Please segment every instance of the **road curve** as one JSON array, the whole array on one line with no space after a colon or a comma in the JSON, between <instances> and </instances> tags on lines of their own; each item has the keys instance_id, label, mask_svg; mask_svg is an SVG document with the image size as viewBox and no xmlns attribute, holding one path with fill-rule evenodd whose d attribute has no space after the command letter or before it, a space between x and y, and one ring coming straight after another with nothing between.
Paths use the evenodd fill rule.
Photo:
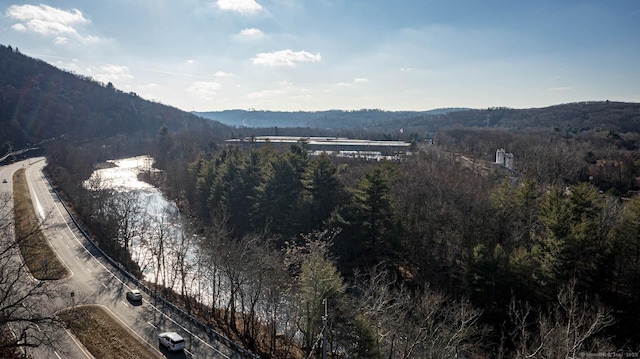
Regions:
<instances>
[{"instance_id":1,"label":"road curve","mask_svg":"<svg viewBox=\"0 0 640 359\"><path fill-rule=\"evenodd\" d=\"M72 274L66 279L59 281L67 294L57 299L60 304L72 305L85 304L97 304L106 307L125 325L129 327L139 338L158 351L159 357L178 358L243 358L240 354L231 350L227 346L211 337L198 326L182 316L170 310L163 302L145 297L140 305L135 305L127 300L125 296L126 291L134 286L124 274L107 260L76 227L71 218L44 176L42 170L46 163L43 157L0 168L0 178L7 178L9 183L3 183L2 186L11 186L11 177L13 172L22 167L26 168L26 175L35 209L38 216L46 218L44 232L51 246L60 258L67 266ZM157 345L157 334L163 331L176 331L184 337L186 342L186 349L180 353L169 353ZM49 348L40 348L33 353L35 358L55 358ZM65 357L83 359L89 357L80 349L69 353L65 353Z\"/></svg>"}]
</instances>

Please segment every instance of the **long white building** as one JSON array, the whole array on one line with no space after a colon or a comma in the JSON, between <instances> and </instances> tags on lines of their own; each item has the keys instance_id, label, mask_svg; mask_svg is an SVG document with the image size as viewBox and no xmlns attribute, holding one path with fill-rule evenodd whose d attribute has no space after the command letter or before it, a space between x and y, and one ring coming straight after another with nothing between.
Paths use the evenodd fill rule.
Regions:
<instances>
[{"instance_id":1,"label":"long white building","mask_svg":"<svg viewBox=\"0 0 640 359\"><path fill-rule=\"evenodd\" d=\"M346 157L383 156L403 155L408 153L411 144L403 141L382 141L360 140L337 137L306 137L284 136L256 136L254 137L228 140L227 142L234 143L258 143L263 144L268 142L274 144L294 144L303 140L306 144L308 150L314 153L325 152L329 154L342 155Z\"/></svg>"}]
</instances>

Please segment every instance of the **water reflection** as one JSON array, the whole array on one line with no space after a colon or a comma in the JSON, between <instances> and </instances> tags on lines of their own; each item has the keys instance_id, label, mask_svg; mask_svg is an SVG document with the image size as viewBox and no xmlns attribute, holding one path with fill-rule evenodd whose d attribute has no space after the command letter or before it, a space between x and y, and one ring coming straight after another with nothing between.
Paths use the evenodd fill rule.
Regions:
<instances>
[{"instance_id":1,"label":"water reflection","mask_svg":"<svg viewBox=\"0 0 640 359\"><path fill-rule=\"evenodd\" d=\"M114 189L120 191L143 190L159 193L159 191L149 184L138 179L138 175L141 171L150 169L153 163L153 158L146 156L135 157L106 161L111 167L95 170L89 181L99 179L104 189Z\"/></svg>"},{"instance_id":2,"label":"water reflection","mask_svg":"<svg viewBox=\"0 0 640 359\"><path fill-rule=\"evenodd\" d=\"M197 262L195 237L185 233L179 211L173 202L167 201L159 189L137 178L142 171L152 171L153 158L146 156L135 157L108 161L109 166L95 171L85 185L89 188L113 191L116 208L128 218L120 231L120 243L126 243L132 258L140 267L145 280L163 285L180 293L193 295L196 291L200 296L207 291L197 279L202 277L201 266Z\"/></svg>"},{"instance_id":3,"label":"water reflection","mask_svg":"<svg viewBox=\"0 0 640 359\"><path fill-rule=\"evenodd\" d=\"M188 295L203 304L218 308L230 308L245 313L250 313L266 323L271 322L279 332L297 332L293 321L288 316L291 303L277 286L268 290L262 288L268 276L256 276L262 278L256 282L251 277L255 268L249 263L245 266L238 266L249 252L225 251L223 246L218 247L210 242L203 243L188 231L180 213L174 203L168 201L158 189L138 179L139 172L152 170L153 158L145 156L108 161L113 167L96 170L84 185L89 188L110 190L116 203L114 207L126 212L129 218L120 230L120 236L128 240L128 248L134 261L140 266L145 280L162 285L184 295Z\"/></svg>"}]
</instances>

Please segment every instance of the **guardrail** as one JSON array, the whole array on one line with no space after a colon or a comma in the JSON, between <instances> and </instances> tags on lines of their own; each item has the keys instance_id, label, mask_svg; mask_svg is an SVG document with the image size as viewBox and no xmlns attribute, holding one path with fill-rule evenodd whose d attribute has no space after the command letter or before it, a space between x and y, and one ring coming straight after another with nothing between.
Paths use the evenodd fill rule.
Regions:
<instances>
[{"instance_id":1,"label":"guardrail","mask_svg":"<svg viewBox=\"0 0 640 359\"><path fill-rule=\"evenodd\" d=\"M82 227L69 210L62 198L56 190L48 176L43 173L48 182L50 187L56 195L58 199L73 222L75 226L91 244L110 264L116 268L138 287L156 299L162 301L163 304L182 316L205 332L207 335L224 344L231 349L241 354L246 358L255 359L260 359L260 357L233 341L185 311L157 293L157 291L153 290L140 281L132 274L125 269L123 265L113 259L108 255L97 245L86 231Z\"/></svg>"},{"instance_id":2,"label":"guardrail","mask_svg":"<svg viewBox=\"0 0 640 359\"><path fill-rule=\"evenodd\" d=\"M15 156L23 154L30 151L40 149L37 147L30 147L16 151L11 151L9 152L5 155L1 157L0 158L0 164L6 160L8 158L12 156Z\"/></svg>"}]
</instances>

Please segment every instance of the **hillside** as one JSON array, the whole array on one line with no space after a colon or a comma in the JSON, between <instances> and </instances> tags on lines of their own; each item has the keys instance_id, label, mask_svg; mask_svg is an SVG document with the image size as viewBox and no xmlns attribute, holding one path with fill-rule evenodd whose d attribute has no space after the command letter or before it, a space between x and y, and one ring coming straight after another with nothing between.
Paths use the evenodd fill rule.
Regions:
<instances>
[{"instance_id":1,"label":"hillside","mask_svg":"<svg viewBox=\"0 0 640 359\"><path fill-rule=\"evenodd\" d=\"M402 127L405 133L414 132L419 133L426 132L433 133L456 126L469 127L520 129L552 129L574 132L591 129L619 132L640 132L640 103L632 103L605 101L596 102L592 101L557 105L542 108L516 109L502 107L485 109L450 108L427 111L393 111L371 110L345 111L335 110L312 112L290 112L233 110L205 112L194 112L196 115L218 121L230 126L258 128L279 127L329 129L364 129L380 132L396 133Z\"/></svg>"},{"instance_id":2,"label":"hillside","mask_svg":"<svg viewBox=\"0 0 640 359\"><path fill-rule=\"evenodd\" d=\"M603 101L598 102L592 101L557 105L543 108L518 109L504 108L493 108L482 110L457 111L435 116L420 116L399 121L380 123L378 127L383 128L402 126L406 129L411 128L419 128L434 132L443 128L456 126L471 127L519 129L555 129L561 131L577 132L592 129L601 131L628 132L640 132L640 103L634 103Z\"/></svg>"},{"instance_id":3,"label":"hillside","mask_svg":"<svg viewBox=\"0 0 640 359\"><path fill-rule=\"evenodd\" d=\"M155 136L162 126L173 132L205 127L228 131L227 127L217 122L205 120L192 114L168 106L142 99L136 93L125 93L115 88L111 83L103 84L88 78L63 71L42 61L28 57L8 46L0 46L0 129L0 155L7 153L12 149L19 149L28 145L63 136L72 141L83 141L95 139L105 139L120 135L133 135L142 137Z\"/></svg>"},{"instance_id":4,"label":"hillside","mask_svg":"<svg viewBox=\"0 0 640 359\"><path fill-rule=\"evenodd\" d=\"M243 110L233 110L202 112L192 112L204 118L215 120L230 126L239 127L259 128L276 127L330 129L346 129L365 128L389 121L400 121L423 116L431 116L453 112L469 110L465 108L448 108L425 111L386 111L374 109L366 109L354 111L333 110L306 112L302 111L294 112Z\"/></svg>"}]
</instances>

